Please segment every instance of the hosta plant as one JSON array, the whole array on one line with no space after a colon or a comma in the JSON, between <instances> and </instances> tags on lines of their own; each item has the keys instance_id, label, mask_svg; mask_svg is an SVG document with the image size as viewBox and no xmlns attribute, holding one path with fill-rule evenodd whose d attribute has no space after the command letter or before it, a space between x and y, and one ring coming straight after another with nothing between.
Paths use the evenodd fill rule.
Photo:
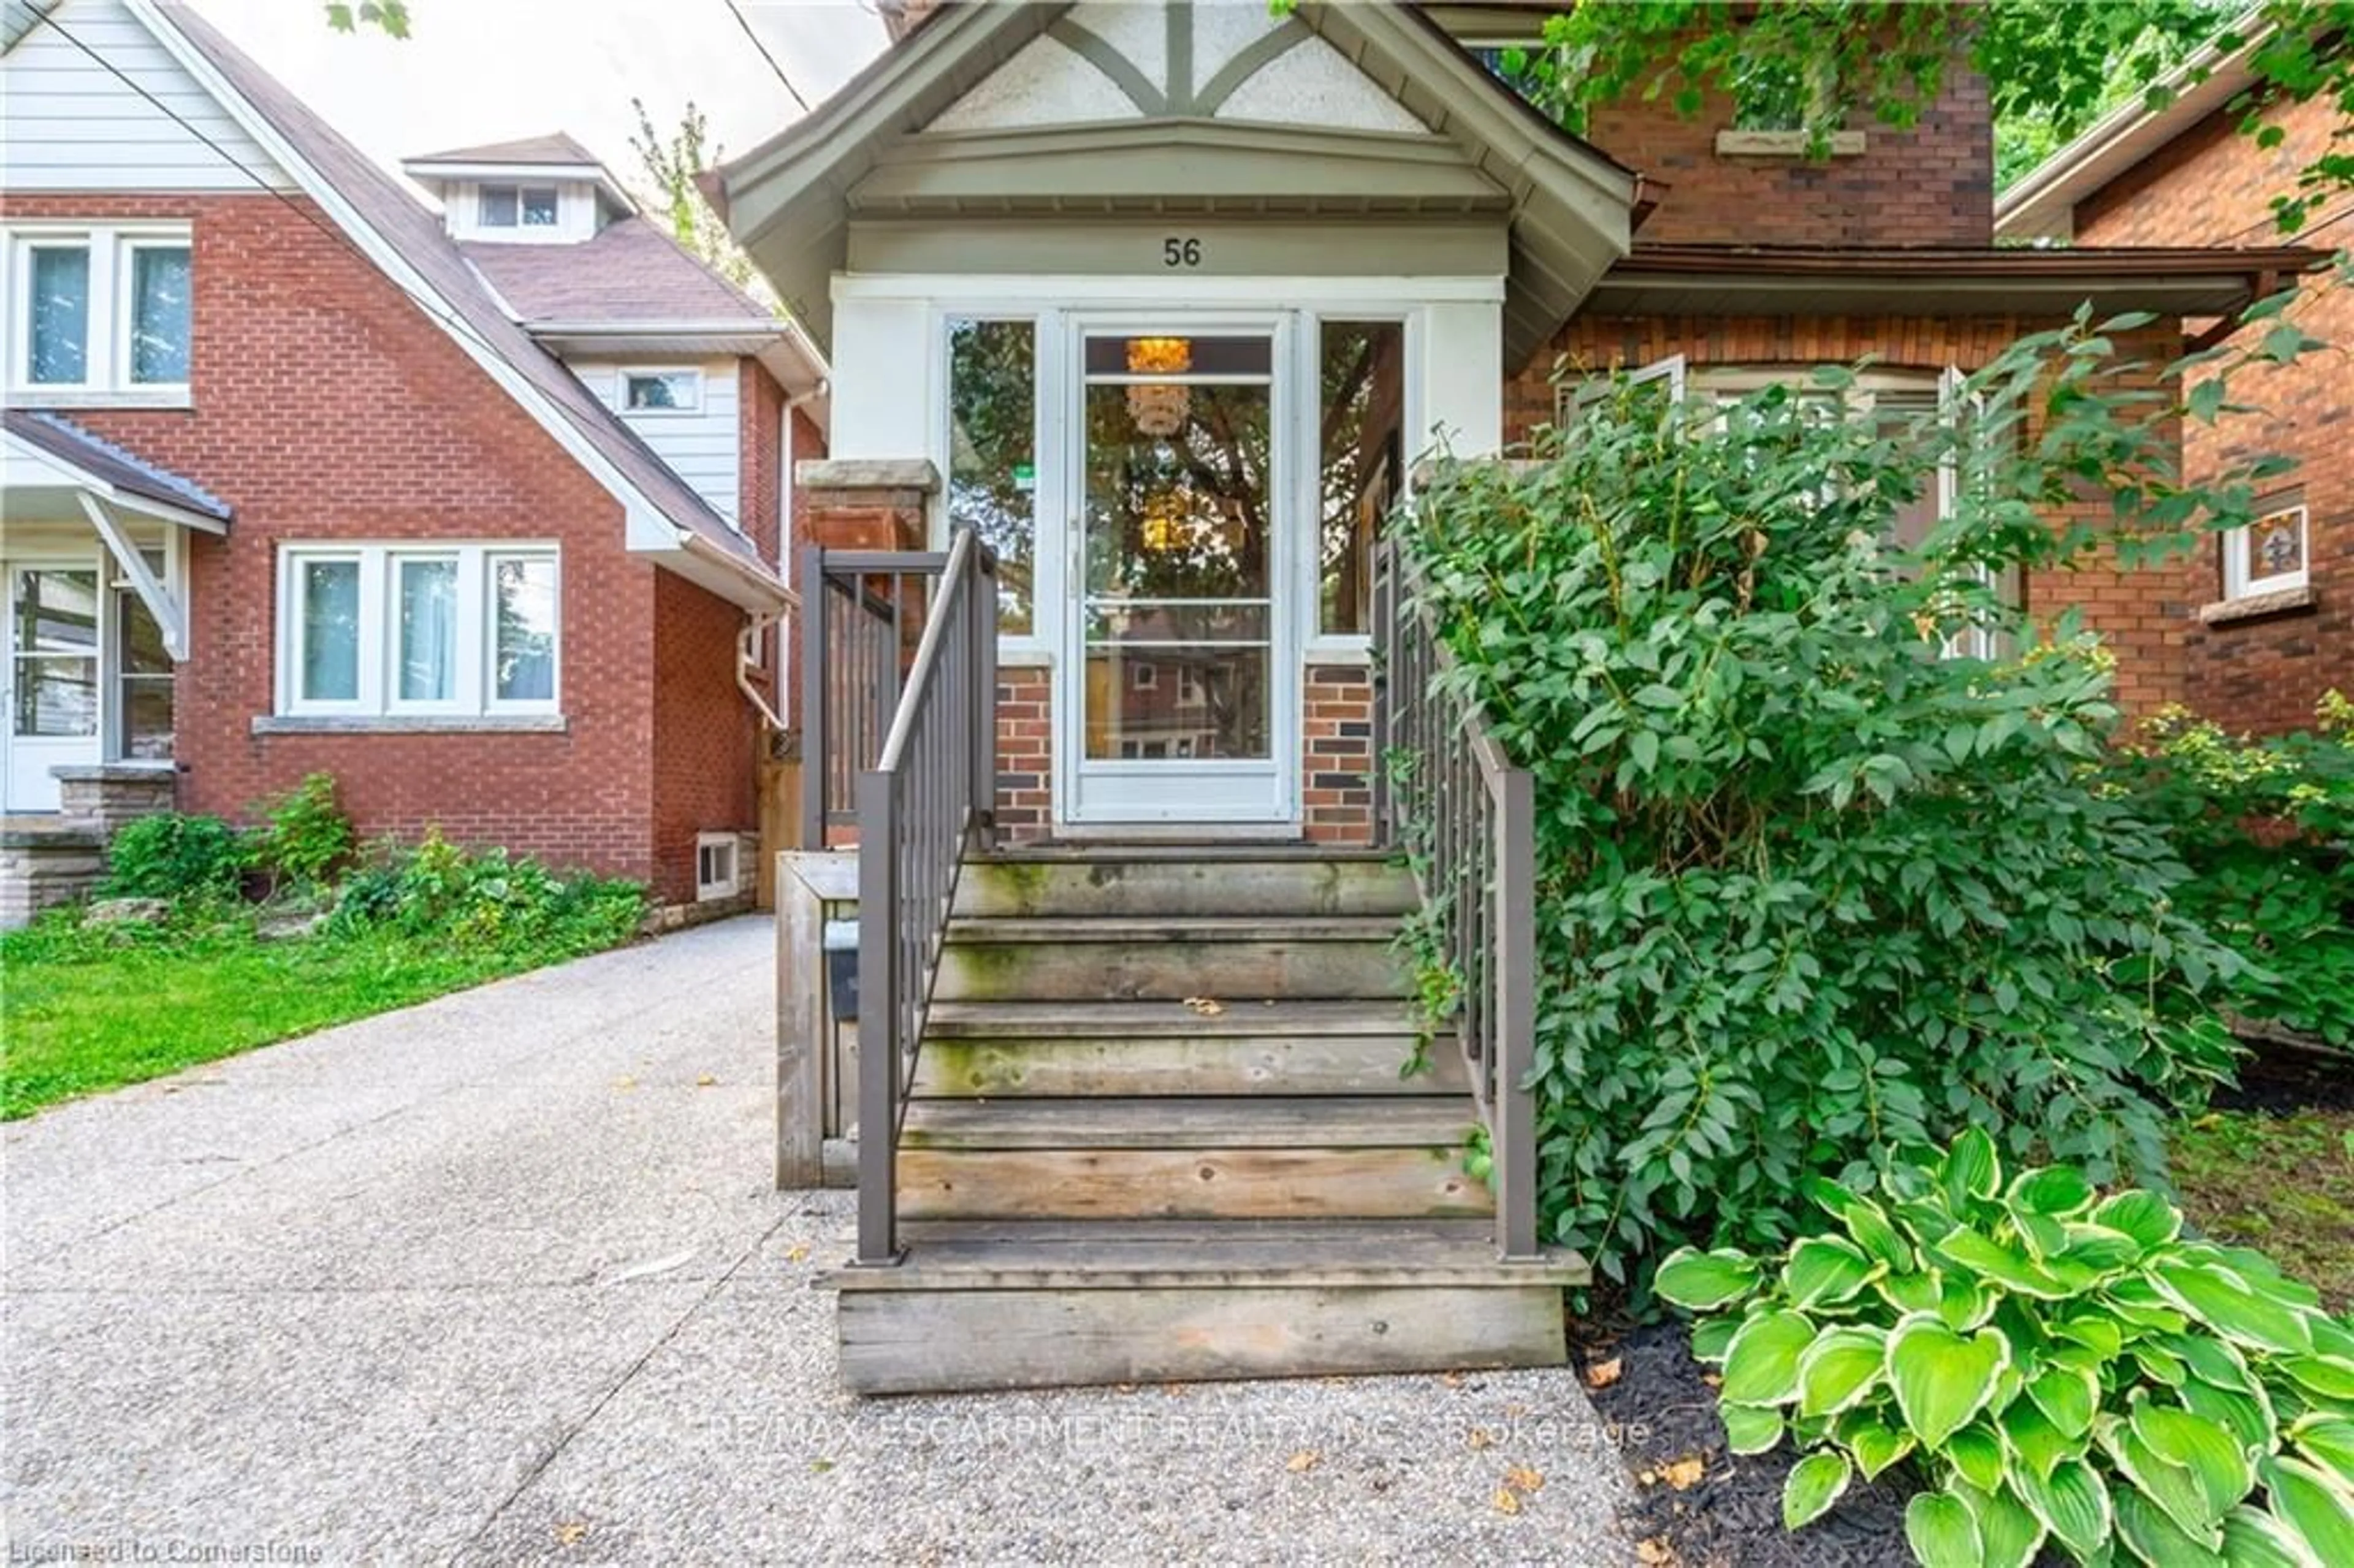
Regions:
<instances>
[{"instance_id":1,"label":"hosta plant","mask_svg":"<svg viewBox=\"0 0 2354 1568\"><path fill-rule=\"evenodd\" d=\"M2047 1546L2079 1563L2224 1563L2339 1568L2354 1562L2354 1332L2259 1254L2186 1238L2176 1206L2149 1190L2101 1194L2073 1168L2045 1166L2006 1178L1993 1141L1973 1128L1934 1165L1897 1168L1872 1196L1819 1180L1808 1194L1834 1223L1771 1258L1685 1248L1659 1266L1657 1293L1705 1317L1694 1330L1694 1353L1722 1366L1721 1410L1734 1453L1763 1453L1787 1440L1801 1453L1785 1488L1785 1521L1796 1531L1827 1513L1852 1483L1909 1463L1925 1485L1905 1513L1912 1552L1928 1568L2024 1568Z\"/></svg>"}]
</instances>

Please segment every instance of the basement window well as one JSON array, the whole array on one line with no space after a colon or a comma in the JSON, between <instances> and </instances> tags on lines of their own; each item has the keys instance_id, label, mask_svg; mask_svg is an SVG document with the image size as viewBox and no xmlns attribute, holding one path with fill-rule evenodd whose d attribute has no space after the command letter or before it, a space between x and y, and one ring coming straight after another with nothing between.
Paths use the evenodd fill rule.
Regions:
<instances>
[{"instance_id":1,"label":"basement window well","mask_svg":"<svg viewBox=\"0 0 2354 1568\"><path fill-rule=\"evenodd\" d=\"M697 902L703 902L736 896L740 891L740 842L737 834L724 832L698 833L696 851Z\"/></svg>"}]
</instances>

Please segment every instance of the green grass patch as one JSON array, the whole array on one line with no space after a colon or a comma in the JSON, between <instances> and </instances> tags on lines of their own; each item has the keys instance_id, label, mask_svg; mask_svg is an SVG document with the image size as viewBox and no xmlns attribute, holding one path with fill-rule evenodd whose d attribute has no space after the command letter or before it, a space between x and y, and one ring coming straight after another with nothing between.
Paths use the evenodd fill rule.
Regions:
<instances>
[{"instance_id":1,"label":"green grass patch","mask_svg":"<svg viewBox=\"0 0 2354 1568\"><path fill-rule=\"evenodd\" d=\"M2285 1117L2255 1112L2215 1112L2199 1118L2179 1130L2172 1143L2174 1174L2188 1213L2208 1236L2263 1250L2290 1276L2313 1285L2333 1312L2354 1312L2354 1111L2304 1110Z\"/></svg>"},{"instance_id":2,"label":"green grass patch","mask_svg":"<svg viewBox=\"0 0 2354 1568\"><path fill-rule=\"evenodd\" d=\"M196 930L136 930L113 940L56 918L0 939L0 1119L18 1119L59 1101L148 1079L610 946L626 932L584 928L555 933L537 942L484 947L452 944L445 936L375 929L264 943L243 919Z\"/></svg>"}]
</instances>

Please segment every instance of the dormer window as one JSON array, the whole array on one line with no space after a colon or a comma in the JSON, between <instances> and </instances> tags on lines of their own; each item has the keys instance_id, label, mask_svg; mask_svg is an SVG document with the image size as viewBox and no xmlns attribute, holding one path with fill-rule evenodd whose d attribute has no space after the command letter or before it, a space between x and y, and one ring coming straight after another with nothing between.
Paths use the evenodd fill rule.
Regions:
<instances>
[{"instance_id":1,"label":"dormer window","mask_svg":"<svg viewBox=\"0 0 2354 1568\"><path fill-rule=\"evenodd\" d=\"M559 207L556 185L483 185L479 191L478 224L483 228L557 228Z\"/></svg>"}]
</instances>

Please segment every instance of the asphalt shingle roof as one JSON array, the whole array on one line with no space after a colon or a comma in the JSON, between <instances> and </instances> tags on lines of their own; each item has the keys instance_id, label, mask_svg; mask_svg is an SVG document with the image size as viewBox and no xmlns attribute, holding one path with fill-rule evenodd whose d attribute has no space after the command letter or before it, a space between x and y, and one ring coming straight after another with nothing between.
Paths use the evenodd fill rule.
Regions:
<instances>
[{"instance_id":1,"label":"asphalt shingle roof","mask_svg":"<svg viewBox=\"0 0 2354 1568\"><path fill-rule=\"evenodd\" d=\"M749 541L737 532L551 353L509 315L433 212L188 6L170 4L158 10L396 253L418 271L450 310L451 329L514 368L610 465L669 521L773 577L774 573Z\"/></svg>"},{"instance_id":2,"label":"asphalt shingle roof","mask_svg":"<svg viewBox=\"0 0 2354 1568\"><path fill-rule=\"evenodd\" d=\"M0 416L6 431L119 491L228 523L233 515L229 505L193 480L152 462L53 412L12 408Z\"/></svg>"},{"instance_id":3,"label":"asphalt shingle roof","mask_svg":"<svg viewBox=\"0 0 2354 1568\"><path fill-rule=\"evenodd\" d=\"M569 134L557 132L419 155L403 161L413 164L472 164L535 165L596 165L600 161Z\"/></svg>"},{"instance_id":4,"label":"asphalt shingle roof","mask_svg":"<svg viewBox=\"0 0 2354 1568\"><path fill-rule=\"evenodd\" d=\"M781 329L783 321L706 267L653 223L635 216L612 222L586 242L555 245L470 242L460 248L526 323L709 322L736 320Z\"/></svg>"}]
</instances>

